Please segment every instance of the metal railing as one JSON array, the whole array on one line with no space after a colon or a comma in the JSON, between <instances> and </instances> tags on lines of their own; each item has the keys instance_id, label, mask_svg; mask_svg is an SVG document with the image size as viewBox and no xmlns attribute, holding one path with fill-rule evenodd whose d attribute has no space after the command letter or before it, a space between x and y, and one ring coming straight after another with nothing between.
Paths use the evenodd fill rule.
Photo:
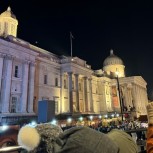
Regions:
<instances>
[{"instance_id":1,"label":"metal railing","mask_svg":"<svg viewBox=\"0 0 153 153\"><path fill-rule=\"evenodd\" d=\"M14 153L16 151L19 153L20 153L21 150L25 150L21 147L23 146L10 146L8 147L0 148L0 153L9 153L13 152Z\"/></svg>"}]
</instances>

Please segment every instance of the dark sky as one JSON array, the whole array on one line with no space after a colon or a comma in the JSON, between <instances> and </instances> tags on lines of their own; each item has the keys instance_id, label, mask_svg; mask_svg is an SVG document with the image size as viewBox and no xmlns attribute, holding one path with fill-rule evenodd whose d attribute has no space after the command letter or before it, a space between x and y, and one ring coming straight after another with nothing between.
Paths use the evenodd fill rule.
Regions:
<instances>
[{"instance_id":1,"label":"dark sky","mask_svg":"<svg viewBox=\"0 0 153 153\"><path fill-rule=\"evenodd\" d=\"M111 0L60 0L11 0L0 0L0 12L5 11L9 5L19 21L18 30L18 37L40 47L50 51L56 54L70 55L70 45L69 32L71 31L76 39L73 39L73 56L77 56L87 61L87 63L91 65L94 70L102 68L104 59L109 55L110 49L113 49L115 54L119 56L124 61L126 74L128 76L141 76L147 81L148 95L153 100L153 27L153 2L145 0Z\"/></svg>"}]
</instances>

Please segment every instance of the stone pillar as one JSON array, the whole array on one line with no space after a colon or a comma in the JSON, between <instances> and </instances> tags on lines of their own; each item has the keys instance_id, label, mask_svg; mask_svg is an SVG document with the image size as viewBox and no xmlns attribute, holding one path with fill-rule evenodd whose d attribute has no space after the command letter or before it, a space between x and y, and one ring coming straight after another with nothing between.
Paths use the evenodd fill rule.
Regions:
<instances>
[{"instance_id":1,"label":"stone pillar","mask_svg":"<svg viewBox=\"0 0 153 153\"><path fill-rule=\"evenodd\" d=\"M2 90L1 94L2 108L2 113L9 113L9 109L10 97L11 90L12 72L13 57L11 56L5 56L4 67L4 71L2 83Z\"/></svg>"},{"instance_id":2,"label":"stone pillar","mask_svg":"<svg viewBox=\"0 0 153 153\"><path fill-rule=\"evenodd\" d=\"M0 98L1 96L1 92L2 92L1 90L2 86L1 88L2 81L2 77L3 69L4 55L2 54L0 54ZM2 108L2 101L0 101L0 112Z\"/></svg>"},{"instance_id":3,"label":"stone pillar","mask_svg":"<svg viewBox=\"0 0 153 153\"><path fill-rule=\"evenodd\" d=\"M2 77L3 68L4 56L3 54L0 54L0 92L1 94L1 89Z\"/></svg>"},{"instance_id":4,"label":"stone pillar","mask_svg":"<svg viewBox=\"0 0 153 153\"><path fill-rule=\"evenodd\" d=\"M30 113L34 113L33 109L34 105L33 107L34 95L34 84L35 70L35 64L34 63L30 63L29 72L29 79L28 94L28 112Z\"/></svg>"},{"instance_id":5,"label":"stone pillar","mask_svg":"<svg viewBox=\"0 0 153 153\"><path fill-rule=\"evenodd\" d=\"M63 81L63 74L61 74L60 77L60 113L64 112L63 111L63 102L64 104L63 97L63 92L64 88Z\"/></svg>"},{"instance_id":6,"label":"stone pillar","mask_svg":"<svg viewBox=\"0 0 153 153\"><path fill-rule=\"evenodd\" d=\"M85 108L85 112L88 112L88 100L87 87L87 82L88 78L86 77L84 77L84 94Z\"/></svg>"},{"instance_id":7,"label":"stone pillar","mask_svg":"<svg viewBox=\"0 0 153 153\"><path fill-rule=\"evenodd\" d=\"M28 79L29 67L29 63L30 62L26 61L23 63L23 67L22 80L23 80L22 83L22 88L21 103L21 112L23 113L27 112L27 100L28 94L27 96L28 92Z\"/></svg>"},{"instance_id":8,"label":"stone pillar","mask_svg":"<svg viewBox=\"0 0 153 153\"><path fill-rule=\"evenodd\" d=\"M76 93L76 108L78 112L80 111L79 100L79 88L78 85L79 87L78 80L79 75L77 74L75 74L75 79Z\"/></svg>"},{"instance_id":9,"label":"stone pillar","mask_svg":"<svg viewBox=\"0 0 153 153\"><path fill-rule=\"evenodd\" d=\"M143 95L143 107L144 109L143 110L144 114L147 114L146 105L148 104L147 93L146 88L143 87L142 89Z\"/></svg>"},{"instance_id":10,"label":"stone pillar","mask_svg":"<svg viewBox=\"0 0 153 153\"><path fill-rule=\"evenodd\" d=\"M137 96L136 85L134 84L132 84L132 93L133 101L132 99L133 108L134 106L136 110L137 108Z\"/></svg>"},{"instance_id":11,"label":"stone pillar","mask_svg":"<svg viewBox=\"0 0 153 153\"><path fill-rule=\"evenodd\" d=\"M68 74L69 82L69 86L68 90L69 96L69 112L72 113L73 113L73 97L72 93L73 95L72 90L72 72L69 72Z\"/></svg>"},{"instance_id":12,"label":"stone pillar","mask_svg":"<svg viewBox=\"0 0 153 153\"><path fill-rule=\"evenodd\" d=\"M92 78L89 78L89 89L90 103L90 111L93 112L94 112L93 105L93 101L92 88Z\"/></svg>"},{"instance_id":13,"label":"stone pillar","mask_svg":"<svg viewBox=\"0 0 153 153\"><path fill-rule=\"evenodd\" d=\"M132 88L133 88L131 83L129 83L127 89L128 87L128 97L129 105L133 107L133 98L134 98L132 94Z\"/></svg>"}]
</instances>

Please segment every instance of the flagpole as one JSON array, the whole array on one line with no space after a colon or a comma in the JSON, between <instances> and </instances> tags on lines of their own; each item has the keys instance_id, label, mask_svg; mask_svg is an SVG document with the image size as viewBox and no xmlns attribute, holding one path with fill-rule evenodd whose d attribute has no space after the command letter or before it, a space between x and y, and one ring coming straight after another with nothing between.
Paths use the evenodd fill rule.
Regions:
<instances>
[{"instance_id":1,"label":"flagpole","mask_svg":"<svg viewBox=\"0 0 153 153\"><path fill-rule=\"evenodd\" d=\"M70 39L71 51L71 58L72 56L72 33L70 31Z\"/></svg>"}]
</instances>

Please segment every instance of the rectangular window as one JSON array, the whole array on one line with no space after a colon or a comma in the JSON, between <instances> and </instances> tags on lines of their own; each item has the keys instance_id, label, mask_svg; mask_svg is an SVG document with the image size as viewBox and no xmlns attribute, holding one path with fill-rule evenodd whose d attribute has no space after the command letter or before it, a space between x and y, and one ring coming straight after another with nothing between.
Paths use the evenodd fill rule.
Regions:
<instances>
[{"instance_id":1,"label":"rectangular window","mask_svg":"<svg viewBox=\"0 0 153 153\"><path fill-rule=\"evenodd\" d=\"M55 78L55 86L58 86L58 78Z\"/></svg>"},{"instance_id":2,"label":"rectangular window","mask_svg":"<svg viewBox=\"0 0 153 153\"><path fill-rule=\"evenodd\" d=\"M12 101L10 107L10 112L12 113L16 113L16 109L17 101L17 97L12 97Z\"/></svg>"},{"instance_id":3,"label":"rectangular window","mask_svg":"<svg viewBox=\"0 0 153 153\"><path fill-rule=\"evenodd\" d=\"M18 79L19 68L16 64L15 69L14 77L17 77Z\"/></svg>"},{"instance_id":4,"label":"rectangular window","mask_svg":"<svg viewBox=\"0 0 153 153\"><path fill-rule=\"evenodd\" d=\"M59 109L58 110L59 105L58 107L59 103L59 97L53 97L53 99L55 102L55 113L58 113Z\"/></svg>"},{"instance_id":5,"label":"rectangular window","mask_svg":"<svg viewBox=\"0 0 153 153\"><path fill-rule=\"evenodd\" d=\"M47 84L47 75L44 75L44 84Z\"/></svg>"}]
</instances>

